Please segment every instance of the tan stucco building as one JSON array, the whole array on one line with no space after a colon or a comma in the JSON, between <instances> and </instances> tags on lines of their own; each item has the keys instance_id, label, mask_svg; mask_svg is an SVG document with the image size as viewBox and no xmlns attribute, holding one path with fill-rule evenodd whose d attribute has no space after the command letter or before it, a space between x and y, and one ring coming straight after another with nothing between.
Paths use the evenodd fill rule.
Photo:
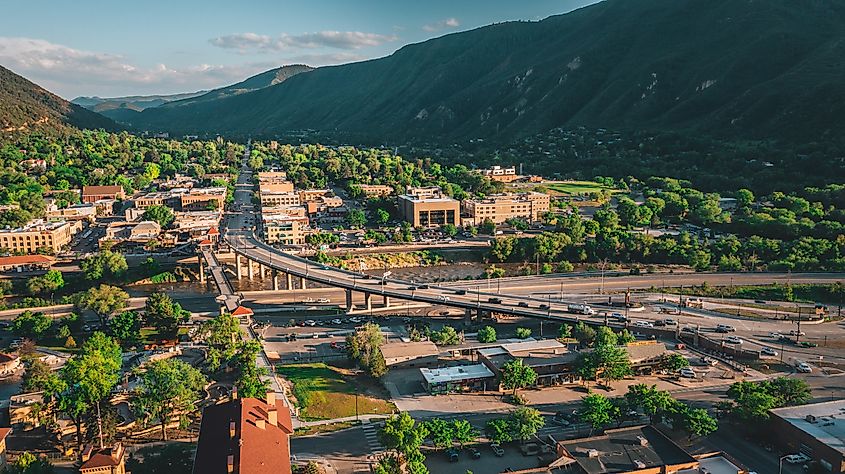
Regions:
<instances>
[{"instance_id":1,"label":"tan stucco building","mask_svg":"<svg viewBox=\"0 0 845 474\"><path fill-rule=\"evenodd\" d=\"M48 223L42 220L36 220L21 228L0 230L0 249L5 249L11 252L26 253L36 253L39 248L47 249L53 253L57 253L70 243L74 235L82 229L82 221L61 221Z\"/></svg>"},{"instance_id":2,"label":"tan stucco building","mask_svg":"<svg viewBox=\"0 0 845 474\"><path fill-rule=\"evenodd\" d=\"M441 188L436 187L408 188L406 194L398 196L398 206L401 217L415 227L437 227L447 224L460 225L460 202L443 194Z\"/></svg>"},{"instance_id":3,"label":"tan stucco building","mask_svg":"<svg viewBox=\"0 0 845 474\"><path fill-rule=\"evenodd\" d=\"M530 192L531 193L491 195L484 199L468 199L463 202L464 213L471 219L474 225L479 225L488 219L498 225L512 218L518 218L525 219L531 222L540 220L541 216L550 210L550 196L544 193Z\"/></svg>"}]
</instances>

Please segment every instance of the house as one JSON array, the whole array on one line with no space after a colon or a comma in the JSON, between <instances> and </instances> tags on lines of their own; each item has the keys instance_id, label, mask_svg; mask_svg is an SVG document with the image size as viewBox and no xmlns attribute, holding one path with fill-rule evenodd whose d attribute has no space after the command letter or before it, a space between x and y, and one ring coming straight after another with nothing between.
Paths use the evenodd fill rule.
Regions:
<instances>
[{"instance_id":1,"label":"house","mask_svg":"<svg viewBox=\"0 0 845 474\"><path fill-rule=\"evenodd\" d=\"M113 186L83 186L81 199L83 203L93 203L99 200L108 199L121 200L125 199L126 195L122 187L115 185Z\"/></svg>"},{"instance_id":2,"label":"house","mask_svg":"<svg viewBox=\"0 0 845 474\"><path fill-rule=\"evenodd\" d=\"M4 272L13 271L18 272L42 270L48 270L56 261L55 257L40 255L23 255L19 256L10 256L0 257L0 272Z\"/></svg>"},{"instance_id":3,"label":"house","mask_svg":"<svg viewBox=\"0 0 845 474\"><path fill-rule=\"evenodd\" d=\"M423 384L427 392L431 394L441 394L457 392L485 390L489 387L496 388L494 382L495 377L488 367L483 364L476 364L472 365L458 366L431 369L423 367L420 370L424 380Z\"/></svg>"},{"instance_id":4,"label":"house","mask_svg":"<svg viewBox=\"0 0 845 474\"><path fill-rule=\"evenodd\" d=\"M387 366L393 366L407 362L413 363L403 365L408 366L421 365L434 359L441 353L435 344L429 341L419 341L417 342L400 342L384 344L380 347L381 352Z\"/></svg>"},{"instance_id":5,"label":"house","mask_svg":"<svg viewBox=\"0 0 845 474\"><path fill-rule=\"evenodd\" d=\"M770 426L775 438L780 441L787 452L804 454L819 464L825 472L836 474L845 473L845 398L826 402L787 407L770 410Z\"/></svg>"},{"instance_id":6,"label":"house","mask_svg":"<svg viewBox=\"0 0 845 474\"><path fill-rule=\"evenodd\" d=\"M232 399L222 403L205 407L203 412L193 469L193 474L291 474L291 455L289 437L293 432L289 410L270 391L265 400L253 398L238 398L235 390Z\"/></svg>"},{"instance_id":7,"label":"house","mask_svg":"<svg viewBox=\"0 0 845 474\"><path fill-rule=\"evenodd\" d=\"M120 443L116 443L108 447L96 449L90 446L86 447L82 453L82 464L79 470L81 474L129 474L125 469L125 447Z\"/></svg>"}]
</instances>

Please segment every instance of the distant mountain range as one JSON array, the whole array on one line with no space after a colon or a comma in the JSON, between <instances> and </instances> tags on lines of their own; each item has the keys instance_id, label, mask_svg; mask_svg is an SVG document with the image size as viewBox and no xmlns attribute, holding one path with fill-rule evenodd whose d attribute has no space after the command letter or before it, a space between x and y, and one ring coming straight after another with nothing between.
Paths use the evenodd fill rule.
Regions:
<instances>
[{"instance_id":1,"label":"distant mountain range","mask_svg":"<svg viewBox=\"0 0 845 474\"><path fill-rule=\"evenodd\" d=\"M17 133L25 133L36 130L53 131L63 131L69 127L86 128L101 128L109 130L116 130L120 128L114 121L77 105L69 102L5 68L0 65L0 138Z\"/></svg>"},{"instance_id":2,"label":"distant mountain range","mask_svg":"<svg viewBox=\"0 0 845 474\"><path fill-rule=\"evenodd\" d=\"M83 96L75 98L71 102L91 110L99 113L109 110L119 108L129 108L137 111L141 111L147 108L157 107L166 103L174 101L196 97L204 94L209 91L197 91L199 92L165 95L130 96L107 98L101 98L96 96L90 97Z\"/></svg>"},{"instance_id":3,"label":"distant mountain range","mask_svg":"<svg viewBox=\"0 0 845 474\"><path fill-rule=\"evenodd\" d=\"M568 13L536 22L508 22L453 34L404 47L386 58L316 69L272 85L236 94L221 91L144 110L131 122L135 128L183 133L273 136L302 129L381 141L403 140L452 143L477 137L505 141L557 127L589 126L619 129L675 130L726 138L767 138L810 141L838 135L845 122L845 0L608 0Z\"/></svg>"}]
</instances>

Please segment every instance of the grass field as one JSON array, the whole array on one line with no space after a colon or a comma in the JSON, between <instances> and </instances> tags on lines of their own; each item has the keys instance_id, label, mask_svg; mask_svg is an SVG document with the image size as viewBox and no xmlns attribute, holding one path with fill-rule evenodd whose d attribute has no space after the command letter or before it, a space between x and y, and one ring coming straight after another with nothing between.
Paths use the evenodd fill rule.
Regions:
<instances>
[{"instance_id":1,"label":"grass field","mask_svg":"<svg viewBox=\"0 0 845 474\"><path fill-rule=\"evenodd\" d=\"M544 183L541 185L550 190L561 194L570 195L577 195L593 193L593 192L606 191L613 193L620 192L620 190L592 181L573 181L569 182Z\"/></svg>"},{"instance_id":2,"label":"grass field","mask_svg":"<svg viewBox=\"0 0 845 474\"><path fill-rule=\"evenodd\" d=\"M323 420L354 416L356 412L356 393L360 395L357 398L357 410L359 414L388 414L395 410L395 406L387 401L362 394L366 389L359 379L343 373L343 370L320 363L312 364L296 364L284 365L277 367L277 372L293 383L293 391L302 417L307 420Z\"/></svg>"}]
</instances>

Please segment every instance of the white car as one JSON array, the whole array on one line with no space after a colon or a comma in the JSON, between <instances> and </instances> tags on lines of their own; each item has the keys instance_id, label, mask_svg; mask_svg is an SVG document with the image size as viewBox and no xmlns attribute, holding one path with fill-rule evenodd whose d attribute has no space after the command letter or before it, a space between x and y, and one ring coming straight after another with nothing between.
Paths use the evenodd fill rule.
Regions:
<instances>
[{"instance_id":1,"label":"white car","mask_svg":"<svg viewBox=\"0 0 845 474\"><path fill-rule=\"evenodd\" d=\"M687 378L696 378L696 374L693 369L686 367L688 368L684 368L680 369L678 373L680 377Z\"/></svg>"},{"instance_id":2,"label":"white car","mask_svg":"<svg viewBox=\"0 0 845 474\"><path fill-rule=\"evenodd\" d=\"M793 454L789 455L784 458L785 461L791 464L797 464L811 460L808 456L802 453L797 454Z\"/></svg>"},{"instance_id":3,"label":"white car","mask_svg":"<svg viewBox=\"0 0 845 474\"><path fill-rule=\"evenodd\" d=\"M318 300L317 298L317 303L330 303L330 299L328 298L319 298Z\"/></svg>"},{"instance_id":4,"label":"white car","mask_svg":"<svg viewBox=\"0 0 845 474\"><path fill-rule=\"evenodd\" d=\"M789 333L790 336L804 336L806 335L805 332L796 330L791 330Z\"/></svg>"},{"instance_id":5,"label":"white car","mask_svg":"<svg viewBox=\"0 0 845 474\"><path fill-rule=\"evenodd\" d=\"M742 344L743 340L740 338L736 336L729 336L725 338L725 342L733 344Z\"/></svg>"},{"instance_id":6,"label":"white car","mask_svg":"<svg viewBox=\"0 0 845 474\"><path fill-rule=\"evenodd\" d=\"M442 295L440 295L439 298L442 301L446 302L450 300L448 296Z\"/></svg>"},{"instance_id":7,"label":"white car","mask_svg":"<svg viewBox=\"0 0 845 474\"><path fill-rule=\"evenodd\" d=\"M782 336L782 334L778 332L770 332L769 335L770 338L775 339L780 339Z\"/></svg>"},{"instance_id":8,"label":"white car","mask_svg":"<svg viewBox=\"0 0 845 474\"><path fill-rule=\"evenodd\" d=\"M812 367L808 364L804 362L799 362L801 363L797 364L796 369L798 372L805 373L812 373Z\"/></svg>"},{"instance_id":9,"label":"white car","mask_svg":"<svg viewBox=\"0 0 845 474\"><path fill-rule=\"evenodd\" d=\"M763 347L760 352L764 355L771 356L775 356L779 355L777 351L769 347Z\"/></svg>"},{"instance_id":10,"label":"white car","mask_svg":"<svg viewBox=\"0 0 845 474\"><path fill-rule=\"evenodd\" d=\"M636 327L640 327L649 328L653 327L653 323L646 321L635 321L633 325Z\"/></svg>"}]
</instances>

